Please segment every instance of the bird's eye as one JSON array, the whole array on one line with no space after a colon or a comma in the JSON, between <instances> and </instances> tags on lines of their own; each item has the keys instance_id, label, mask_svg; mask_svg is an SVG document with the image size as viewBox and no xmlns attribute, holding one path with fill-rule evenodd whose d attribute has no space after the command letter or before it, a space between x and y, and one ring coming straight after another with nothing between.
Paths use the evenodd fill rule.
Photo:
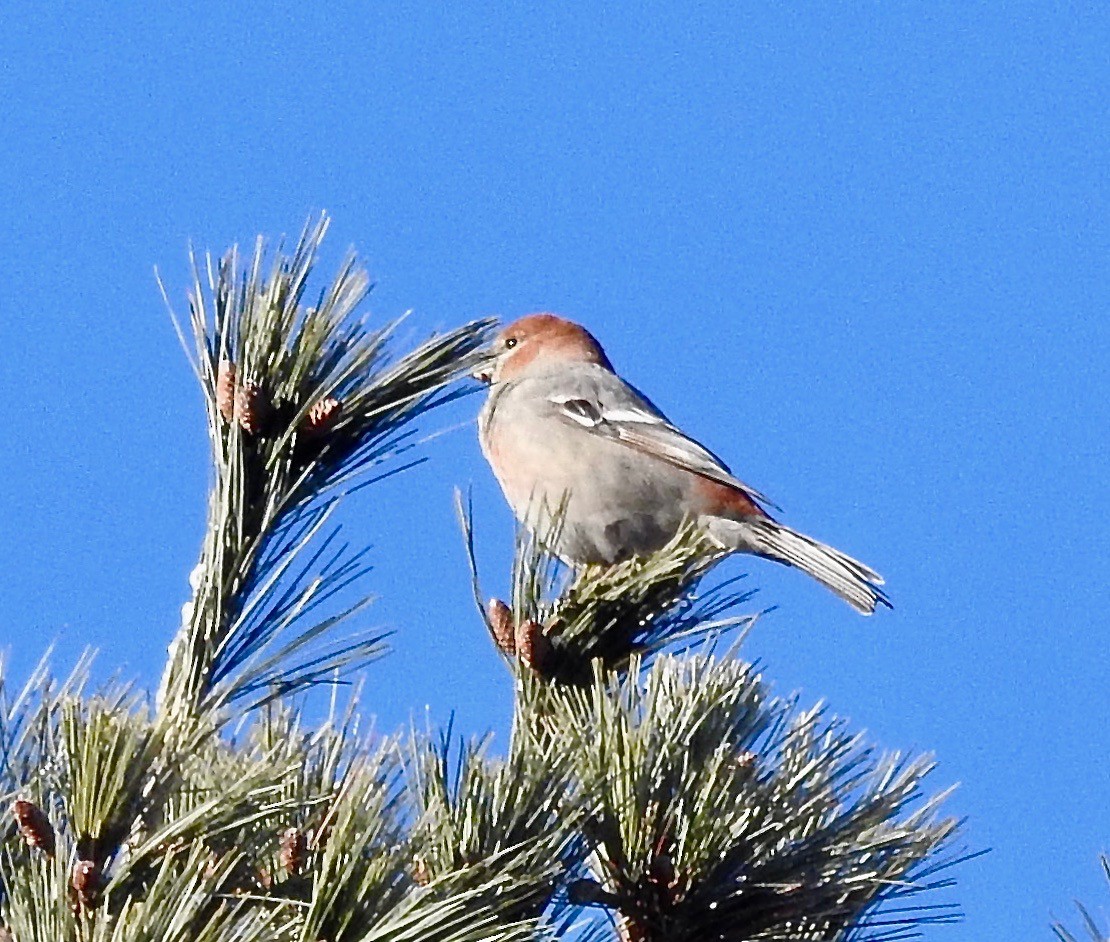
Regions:
<instances>
[{"instance_id":1,"label":"bird's eye","mask_svg":"<svg viewBox=\"0 0 1110 942\"><path fill-rule=\"evenodd\" d=\"M505 340L505 345L506 349L512 349L517 345L518 341L515 337L510 337Z\"/></svg>"}]
</instances>

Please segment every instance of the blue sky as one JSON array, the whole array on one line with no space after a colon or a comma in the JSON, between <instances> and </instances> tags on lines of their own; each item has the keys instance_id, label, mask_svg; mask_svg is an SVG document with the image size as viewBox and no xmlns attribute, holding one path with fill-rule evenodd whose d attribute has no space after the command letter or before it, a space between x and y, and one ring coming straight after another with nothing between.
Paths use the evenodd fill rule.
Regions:
<instances>
[{"instance_id":1,"label":"blue sky","mask_svg":"<svg viewBox=\"0 0 1110 942\"><path fill-rule=\"evenodd\" d=\"M355 244L378 284L369 308L385 320L412 308L412 337L482 315L555 309L589 324L620 369L680 423L785 508L785 520L858 556L886 574L896 609L866 621L799 575L756 562L746 566L764 604L778 604L746 646L781 690L823 699L884 746L936 752L935 788L961 782L950 808L966 817L969 846L994 850L959 871L965 928L930 930L928 938L1048 938L1049 914L1068 915L1074 895L1107 906L1095 858L1110 846L1107 614L1110 603L1110 384L1109 13L1097 3L647 4L454 5L398 3L380 7L340 1L326 5L278 5L8 4L0 47L0 209L5 276L0 282L0 390L8 407L0 432L0 639L19 674L56 638L62 665L87 643L102 649L101 666L154 684L202 534L207 467L200 400L153 283L156 263L178 301L184 297L187 242L219 251L233 241L297 231L312 211L332 212L329 265ZM367 700L389 729L425 709L470 731L504 730L512 691L473 611L450 492L473 484L482 567L490 591L504 592L512 523L473 439L475 396L434 417L427 465L357 496L345 512L350 535L375 543L374 621L397 629L394 655L371 670Z\"/></svg>"}]
</instances>

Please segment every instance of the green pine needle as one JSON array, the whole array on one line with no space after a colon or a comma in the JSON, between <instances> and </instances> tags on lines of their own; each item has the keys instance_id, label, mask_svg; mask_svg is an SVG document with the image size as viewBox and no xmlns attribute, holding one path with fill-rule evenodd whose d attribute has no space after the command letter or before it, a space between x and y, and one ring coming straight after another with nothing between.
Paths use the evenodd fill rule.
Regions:
<instances>
[{"instance_id":1,"label":"green pine needle","mask_svg":"<svg viewBox=\"0 0 1110 942\"><path fill-rule=\"evenodd\" d=\"M152 795L151 783L157 780L163 752L162 730L146 717L133 696L122 690L110 698L99 696L81 700L74 698L63 702L60 729L65 761L65 791L69 797L67 813L76 841L78 858L103 865L116 851L135 820L143 814Z\"/></svg>"},{"instance_id":2,"label":"green pine needle","mask_svg":"<svg viewBox=\"0 0 1110 942\"><path fill-rule=\"evenodd\" d=\"M453 759L449 731L438 743L415 737L409 749L410 770L407 777L418 816L414 834L414 866L423 881L433 883L438 894L454 894L479 886L493 878L512 876L511 885L501 890L502 921L535 920L545 911L561 878L574 863L576 826L580 817L577 795L573 791L564 754L528 748L521 738L506 759L488 758L483 744L460 745L457 757ZM507 905L510 894L516 903Z\"/></svg>"}]
</instances>

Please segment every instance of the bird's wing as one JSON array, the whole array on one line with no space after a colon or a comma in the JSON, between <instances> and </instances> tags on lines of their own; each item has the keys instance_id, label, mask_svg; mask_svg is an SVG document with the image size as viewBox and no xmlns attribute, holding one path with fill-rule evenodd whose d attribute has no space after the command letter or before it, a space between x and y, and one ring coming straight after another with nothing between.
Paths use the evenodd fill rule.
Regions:
<instances>
[{"instance_id":1,"label":"bird's wing","mask_svg":"<svg viewBox=\"0 0 1110 942\"><path fill-rule=\"evenodd\" d=\"M591 394L551 395L548 400L556 406L559 417L597 435L603 436L707 479L740 490L754 501L775 509L780 509L764 495L734 476L720 459L672 425L647 399L640 396L619 404L605 403L605 397Z\"/></svg>"}]
</instances>

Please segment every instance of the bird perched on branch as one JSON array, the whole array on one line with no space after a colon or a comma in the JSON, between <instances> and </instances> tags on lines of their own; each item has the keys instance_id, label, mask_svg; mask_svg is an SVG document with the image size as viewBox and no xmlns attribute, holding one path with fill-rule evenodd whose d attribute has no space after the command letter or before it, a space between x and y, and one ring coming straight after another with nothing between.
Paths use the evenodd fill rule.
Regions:
<instances>
[{"instance_id":1,"label":"bird perched on branch","mask_svg":"<svg viewBox=\"0 0 1110 942\"><path fill-rule=\"evenodd\" d=\"M553 551L569 564L609 563L662 548L691 519L725 550L753 554L803 570L865 614L872 614L877 604L891 605L880 588L884 580L869 567L833 548L780 524L768 514L769 500L741 481L714 455L674 426L650 401L615 373L599 342L584 328L560 317L547 313L527 315L501 330L474 375L491 386L479 419L480 444L516 517L530 529L551 539Z\"/></svg>"}]
</instances>

